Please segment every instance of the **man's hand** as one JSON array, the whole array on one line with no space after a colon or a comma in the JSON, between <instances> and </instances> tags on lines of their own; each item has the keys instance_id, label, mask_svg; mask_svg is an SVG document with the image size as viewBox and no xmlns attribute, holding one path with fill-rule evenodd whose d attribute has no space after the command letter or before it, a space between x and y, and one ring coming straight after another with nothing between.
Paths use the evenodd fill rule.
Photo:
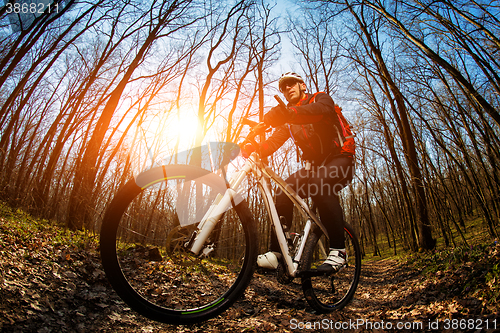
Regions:
<instances>
[{"instance_id":1,"label":"man's hand","mask_svg":"<svg viewBox=\"0 0 500 333\"><path fill-rule=\"evenodd\" d=\"M242 145L240 143L239 147L240 146L241 155L246 159L251 155L251 153L255 151L255 147L250 143L246 143L248 144Z\"/></svg>"},{"instance_id":2,"label":"man's hand","mask_svg":"<svg viewBox=\"0 0 500 333\"><path fill-rule=\"evenodd\" d=\"M264 116L264 123L265 123L273 127L277 127L282 125L289 121L291 117L291 113L290 113L289 109L282 106L277 106L272 108L271 108L269 112Z\"/></svg>"},{"instance_id":3,"label":"man's hand","mask_svg":"<svg viewBox=\"0 0 500 333\"><path fill-rule=\"evenodd\" d=\"M251 128L252 132L259 134L260 134L264 132L268 129L269 125L264 122L262 122L257 125Z\"/></svg>"}]
</instances>

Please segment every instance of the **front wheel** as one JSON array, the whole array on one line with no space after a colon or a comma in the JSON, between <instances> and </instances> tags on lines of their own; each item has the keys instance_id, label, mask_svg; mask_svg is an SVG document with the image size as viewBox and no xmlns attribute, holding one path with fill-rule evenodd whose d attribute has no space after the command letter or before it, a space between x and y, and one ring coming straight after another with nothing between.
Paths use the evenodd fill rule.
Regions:
<instances>
[{"instance_id":1,"label":"front wheel","mask_svg":"<svg viewBox=\"0 0 500 333\"><path fill-rule=\"evenodd\" d=\"M245 201L234 202L223 214L198 255L194 255L188 248L197 226L219 193L224 193L226 189L224 181L216 175L200 168L183 165L170 165L150 170L127 183L116 195L105 214L101 229L100 246L102 262L107 278L117 293L132 309L153 320L173 324L186 324L203 321L222 313L241 296L251 279L257 254L257 237L253 219Z\"/></svg>"},{"instance_id":2,"label":"front wheel","mask_svg":"<svg viewBox=\"0 0 500 333\"><path fill-rule=\"evenodd\" d=\"M302 278L302 288L307 301L312 308L321 313L328 313L342 308L350 302L354 295L361 275L361 252L359 244L352 227L346 224L344 228L345 242L346 250L348 257L347 266L330 276L306 276ZM319 233L311 232L308 241L304 250L302 268L305 271L313 270L324 262L329 252L329 247L326 243L324 235Z\"/></svg>"}]
</instances>

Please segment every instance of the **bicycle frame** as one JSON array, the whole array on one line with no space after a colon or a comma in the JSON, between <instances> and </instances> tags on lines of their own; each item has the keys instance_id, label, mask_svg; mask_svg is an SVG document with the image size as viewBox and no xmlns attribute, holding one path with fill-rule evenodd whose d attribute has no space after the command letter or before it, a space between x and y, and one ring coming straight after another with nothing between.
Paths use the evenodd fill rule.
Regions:
<instances>
[{"instance_id":1,"label":"bicycle frame","mask_svg":"<svg viewBox=\"0 0 500 333\"><path fill-rule=\"evenodd\" d=\"M262 162L258 153L254 152L250 156L243 167L237 172L233 176L227 184L227 189L224 194L219 194L199 224L194 239L191 244L190 249L194 254L198 255L203 249L207 239L224 212L233 205L235 205L235 199L244 189L240 186L245 178L252 172L256 180L270 218L276 232L277 238L290 276L297 277L299 263L313 223L317 225L323 233L328 239L328 233L323 225L301 197L281 178ZM295 257L290 256L287 240L279 218L270 188L271 181L274 181L280 188L292 201L307 221L303 233L302 238L298 245L298 249L295 253Z\"/></svg>"}]
</instances>

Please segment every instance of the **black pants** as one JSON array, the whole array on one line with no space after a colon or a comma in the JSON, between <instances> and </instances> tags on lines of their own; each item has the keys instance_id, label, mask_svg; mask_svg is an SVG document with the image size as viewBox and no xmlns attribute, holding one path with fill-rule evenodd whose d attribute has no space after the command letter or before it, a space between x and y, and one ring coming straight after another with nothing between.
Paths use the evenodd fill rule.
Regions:
<instances>
[{"instance_id":1,"label":"black pants","mask_svg":"<svg viewBox=\"0 0 500 333\"><path fill-rule=\"evenodd\" d=\"M329 236L331 248L344 248L344 217L338 194L353 178L354 166L354 159L349 156L340 155L332 158L323 166L317 167L313 167L309 170L301 169L286 179L286 183L290 186L303 198L311 197L318 210L321 221L324 224ZM290 228L293 216L293 203L282 191L278 191L276 198L276 207L279 216L283 216L288 229ZM279 251L279 245L275 233L272 232L270 250L273 251Z\"/></svg>"}]
</instances>

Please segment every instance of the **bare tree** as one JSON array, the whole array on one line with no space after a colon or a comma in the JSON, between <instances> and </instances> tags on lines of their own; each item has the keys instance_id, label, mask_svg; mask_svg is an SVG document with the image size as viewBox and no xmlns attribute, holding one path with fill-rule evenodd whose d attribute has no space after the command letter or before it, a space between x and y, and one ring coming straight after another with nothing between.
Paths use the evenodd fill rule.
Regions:
<instances>
[{"instance_id":1,"label":"bare tree","mask_svg":"<svg viewBox=\"0 0 500 333\"><path fill-rule=\"evenodd\" d=\"M409 40L412 43L420 49L422 53L436 64L441 67L459 83L463 86L463 87L474 99L491 117L496 122L497 126L500 126L500 114L496 109L474 86L472 82L468 79L454 66L425 43L422 39L417 37L415 33L412 33L406 25L394 15L390 13L384 5L379 1L364 1L365 4L380 14L385 18ZM402 1L401 4L405 4Z\"/></svg>"},{"instance_id":2,"label":"bare tree","mask_svg":"<svg viewBox=\"0 0 500 333\"><path fill-rule=\"evenodd\" d=\"M101 147L110 123L122 95L132 76L149 52L156 40L169 35L196 22L200 18L191 18L186 12L191 9L191 0L169 4L152 2L148 11L144 14L144 18L150 18L145 23L148 31L145 40L137 45L137 52L119 82L110 94L92 133L76 169L73 187L69 203L68 226L75 229L81 228L90 221L90 210L93 204L92 199L88 194L93 192L93 188L98 168L96 164L99 156ZM187 17L181 20L182 15Z\"/></svg>"}]
</instances>

